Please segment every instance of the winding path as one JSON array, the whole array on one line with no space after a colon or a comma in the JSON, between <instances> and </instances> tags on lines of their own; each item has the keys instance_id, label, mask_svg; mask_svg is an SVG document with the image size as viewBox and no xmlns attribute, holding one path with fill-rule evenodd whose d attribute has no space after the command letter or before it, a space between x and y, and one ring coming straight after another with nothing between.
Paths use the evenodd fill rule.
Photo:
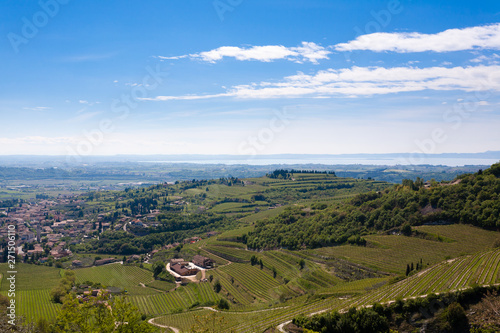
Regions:
<instances>
[{"instance_id":1,"label":"winding path","mask_svg":"<svg viewBox=\"0 0 500 333\"><path fill-rule=\"evenodd\" d=\"M167 328L171 330L175 333L180 333L180 330L177 328L169 326L158 324L153 322L155 318L150 318L152 319L148 320L148 323L154 326L162 328Z\"/></svg>"}]
</instances>

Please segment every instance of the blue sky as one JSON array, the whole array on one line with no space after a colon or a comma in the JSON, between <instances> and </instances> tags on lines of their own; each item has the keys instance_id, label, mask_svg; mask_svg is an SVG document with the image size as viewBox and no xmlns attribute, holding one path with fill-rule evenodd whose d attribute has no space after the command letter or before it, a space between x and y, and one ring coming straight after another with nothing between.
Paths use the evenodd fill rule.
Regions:
<instances>
[{"instance_id":1,"label":"blue sky","mask_svg":"<svg viewBox=\"0 0 500 333\"><path fill-rule=\"evenodd\" d=\"M245 0L97 1L57 0L23 1L5 0L0 5L0 113L1 117L0 154L108 155L115 154L181 154L372 153L410 152L436 153L499 150L500 134L500 3L496 1L409 1Z\"/></svg>"}]
</instances>

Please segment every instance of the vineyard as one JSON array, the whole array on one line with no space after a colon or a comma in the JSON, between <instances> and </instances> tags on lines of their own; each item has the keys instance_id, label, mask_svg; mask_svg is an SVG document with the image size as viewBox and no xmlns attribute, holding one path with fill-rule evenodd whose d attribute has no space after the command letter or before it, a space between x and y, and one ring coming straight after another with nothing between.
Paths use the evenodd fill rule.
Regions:
<instances>
[{"instance_id":1,"label":"vineyard","mask_svg":"<svg viewBox=\"0 0 500 333\"><path fill-rule=\"evenodd\" d=\"M59 269L51 267L31 265L19 263L15 266L17 271L16 278L16 299L17 314L25 316L29 319L36 320L40 318L54 318L61 306L52 302L50 298L50 290L58 284L61 277ZM6 271L8 270L6 264L0 264L0 274L2 274L1 286L0 289L2 294L6 295L9 288Z\"/></svg>"},{"instance_id":2,"label":"vineyard","mask_svg":"<svg viewBox=\"0 0 500 333\"><path fill-rule=\"evenodd\" d=\"M279 286L279 283L271 276L255 266L251 266L243 264L234 263L221 269L221 271L233 277L235 281L241 284L251 294L257 299L264 301L270 301L277 298L273 290L275 288Z\"/></svg>"},{"instance_id":3,"label":"vineyard","mask_svg":"<svg viewBox=\"0 0 500 333\"><path fill-rule=\"evenodd\" d=\"M387 302L393 300L420 296L432 293L437 293L462 289L477 285L488 285L500 283L500 250L481 252L476 254L442 262L392 285L386 285L367 293L365 289L384 283L384 279L372 279L365 281L358 281L347 284L325 289L339 296L315 301L307 301L306 295L298 297L286 307L266 310L258 313L258 325L253 319L257 312L247 312L236 315L230 312L225 312L221 314L224 318L225 323L224 330L228 331L245 332L263 331L270 327L274 327L295 317L300 314L309 314L323 311L338 310L354 306L363 306L370 305L376 302ZM194 322L193 316L188 313L166 316L155 319L155 322L179 328L183 330L188 330ZM363 295L355 296L356 293L364 291Z\"/></svg>"},{"instance_id":4,"label":"vineyard","mask_svg":"<svg viewBox=\"0 0 500 333\"><path fill-rule=\"evenodd\" d=\"M129 300L139 308L141 312L150 315L165 314L180 311L184 309L199 306L207 306L215 304L220 298L213 290L209 283L198 283L200 284L191 283L184 287L179 288L169 292L153 295L136 295L128 297Z\"/></svg>"},{"instance_id":5,"label":"vineyard","mask_svg":"<svg viewBox=\"0 0 500 333\"><path fill-rule=\"evenodd\" d=\"M140 283L146 284L152 282L153 278L152 273L148 271L135 266L126 266L119 264L108 264L108 265L79 269L75 270L77 283L82 283L86 281L90 281L96 283L100 283L105 286L109 287L111 286L127 288L136 287L141 288ZM138 288L132 288L135 290Z\"/></svg>"},{"instance_id":6,"label":"vineyard","mask_svg":"<svg viewBox=\"0 0 500 333\"><path fill-rule=\"evenodd\" d=\"M205 248L208 251L224 259L234 262L239 262L241 263L246 262L250 262L250 259L255 253L238 248L230 248L226 246L207 245Z\"/></svg>"},{"instance_id":7,"label":"vineyard","mask_svg":"<svg viewBox=\"0 0 500 333\"><path fill-rule=\"evenodd\" d=\"M37 289L35 290L22 290L16 292L16 301L18 314L24 315L28 319L36 321L41 318L51 319L55 317L62 306L51 301L50 293L50 289Z\"/></svg>"},{"instance_id":8,"label":"vineyard","mask_svg":"<svg viewBox=\"0 0 500 333\"><path fill-rule=\"evenodd\" d=\"M445 226L421 226L414 229L424 232L452 239L452 242L444 242L400 235L371 235L365 237L368 242L368 246L364 247L346 245L334 247L328 247L304 251L304 254L329 258L341 258L381 271L399 274L404 274L406 265L412 262L416 263L422 259L424 264L434 264L444 260L466 254L474 253L492 245L497 237L497 233L466 225L449 225ZM471 242L470 237L473 233L475 241Z\"/></svg>"}]
</instances>

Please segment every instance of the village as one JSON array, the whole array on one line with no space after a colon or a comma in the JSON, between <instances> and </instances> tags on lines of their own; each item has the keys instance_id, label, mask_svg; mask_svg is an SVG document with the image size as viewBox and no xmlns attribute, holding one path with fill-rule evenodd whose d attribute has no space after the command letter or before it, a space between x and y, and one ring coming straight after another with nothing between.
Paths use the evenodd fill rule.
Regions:
<instances>
[{"instance_id":1,"label":"village","mask_svg":"<svg viewBox=\"0 0 500 333\"><path fill-rule=\"evenodd\" d=\"M118 262L122 263L147 262L160 250L171 250L182 244L192 244L200 241L201 237L194 236L184 239L181 243L177 242L167 244L148 253L125 256L122 261L112 257L106 258L97 257L91 262L85 262L77 258L71 249L92 239L99 239L99 234L107 230L130 232L131 227L137 229L153 227L159 225L156 218L161 211L153 210L146 214L131 216L121 216L115 221L106 221L109 214L103 213L89 215L79 214L79 218L74 217L75 213L61 208L70 206L77 210L84 206L84 201L72 196L60 196L54 199L35 200L22 203L15 207L0 208L0 239L7 239L9 232L9 226L15 225L16 241L16 253L18 260L30 263L61 266L64 262L66 268L70 262L70 267L75 268L93 266L99 266ZM193 275L202 270L211 268L215 265L211 259L196 255L190 265L182 259L166 265L172 268L169 270L179 283L181 277ZM0 243L0 251L5 252L6 248L5 244ZM206 237L214 236L218 232L207 232ZM0 260L4 260L3 255Z\"/></svg>"}]
</instances>

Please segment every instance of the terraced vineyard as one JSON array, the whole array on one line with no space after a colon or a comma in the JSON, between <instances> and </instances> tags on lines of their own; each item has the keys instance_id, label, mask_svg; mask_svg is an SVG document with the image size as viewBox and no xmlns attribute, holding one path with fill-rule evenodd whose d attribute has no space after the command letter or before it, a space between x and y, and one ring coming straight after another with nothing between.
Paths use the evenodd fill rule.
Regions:
<instances>
[{"instance_id":1,"label":"terraced vineyard","mask_svg":"<svg viewBox=\"0 0 500 333\"><path fill-rule=\"evenodd\" d=\"M265 266L271 268L276 268L278 275L289 280L296 278L300 275L299 265L295 262L292 261L288 258L282 253L278 251L268 251L263 253L263 261Z\"/></svg>"},{"instance_id":2,"label":"terraced vineyard","mask_svg":"<svg viewBox=\"0 0 500 333\"><path fill-rule=\"evenodd\" d=\"M234 263L221 269L221 271L231 276L244 287L253 295L257 298L266 301L270 301L274 299L275 294L273 293L273 289L279 286L279 282L274 279L263 271L255 266L251 266L243 264Z\"/></svg>"},{"instance_id":3,"label":"terraced vineyard","mask_svg":"<svg viewBox=\"0 0 500 333\"><path fill-rule=\"evenodd\" d=\"M248 306L254 302L254 297L248 293L246 289L238 282L235 283L231 282L231 276L225 273L220 270L217 270L210 273L213 274L214 278L219 280L223 288L223 289L227 291L226 298L243 306Z\"/></svg>"},{"instance_id":4,"label":"terraced vineyard","mask_svg":"<svg viewBox=\"0 0 500 333\"><path fill-rule=\"evenodd\" d=\"M309 314L318 312L342 309L353 306L363 306L370 305L376 302L387 302L402 298L418 297L426 294L450 291L468 288L474 285L488 285L500 283L500 249L497 249L442 262L392 285L386 285L372 291L359 296L347 297L332 297L307 303L305 296L298 297L288 307L259 312L258 319L258 324L251 324L254 312L242 313L238 316L234 316L230 313L223 313L227 323L226 331L233 330L237 332L246 332L263 331L269 327L274 327L295 317L300 314ZM384 279L371 279L368 281L357 281L345 286L343 291L347 295L351 293L355 294L370 285L376 285L384 281ZM179 321L184 316L188 317L187 314L159 317L156 322L180 328L184 330L189 329L187 321L183 324ZM342 285L323 290L327 291L342 291Z\"/></svg>"},{"instance_id":5,"label":"terraced vineyard","mask_svg":"<svg viewBox=\"0 0 500 333\"><path fill-rule=\"evenodd\" d=\"M230 248L225 246L221 246L207 245L205 249L214 254L227 260L234 262L249 262L251 257L256 254L255 253L241 249Z\"/></svg>"},{"instance_id":6,"label":"terraced vineyard","mask_svg":"<svg viewBox=\"0 0 500 333\"><path fill-rule=\"evenodd\" d=\"M464 254L468 254L483 250L486 244L492 244L498 236L496 232L490 231L467 225L447 225L445 226L421 226L414 229L424 232L452 239L452 242L443 242L413 237L390 235L375 235L365 236L370 246L364 247L346 245L334 247L327 247L303 252L309 255L318 255L323 257L342 258L377 270L399 274L404 274L406 265L412 262L416 263L422 259L424 264L430 263L431 265L442 261L449 257L453 258ZM476 241L470 242L470 235L474 235Z\"/></svg>"}]
</instances>

